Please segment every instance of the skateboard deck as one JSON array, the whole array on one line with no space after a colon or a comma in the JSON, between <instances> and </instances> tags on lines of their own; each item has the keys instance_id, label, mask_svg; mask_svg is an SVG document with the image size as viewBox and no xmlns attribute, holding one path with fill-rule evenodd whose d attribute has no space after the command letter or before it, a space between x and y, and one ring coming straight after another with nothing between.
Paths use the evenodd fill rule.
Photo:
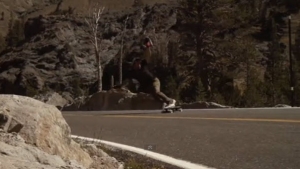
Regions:
<instances>
[{"instance_id":1,"label":"skateboard deck","mask_svg":"<svg viewBox=\"0 0 300 169\"><path fill-rule=\"evenodd\" d=\"M162 109L162 113L172 113L178 111L178 112L182 112L183 110L181 106L174 106L176 107L164 108Z\"/></svg>"}]
</instances>

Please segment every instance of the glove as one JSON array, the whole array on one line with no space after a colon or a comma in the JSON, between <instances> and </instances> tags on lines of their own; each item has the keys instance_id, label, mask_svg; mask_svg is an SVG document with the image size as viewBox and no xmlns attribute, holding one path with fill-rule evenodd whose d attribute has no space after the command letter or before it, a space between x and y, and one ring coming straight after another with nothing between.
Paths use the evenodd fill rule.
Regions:
<instances>
[{"instance_id":1,"label":"glove","mask_svg":"<svg viewBox=\"0 0 300 169\"><path fill-rule=\"evenodd\" d=\"M148 48L153 46L153 43L151 39L147 37L147 38L144 39L144 46Z\"/></svg>"}]
</instances>

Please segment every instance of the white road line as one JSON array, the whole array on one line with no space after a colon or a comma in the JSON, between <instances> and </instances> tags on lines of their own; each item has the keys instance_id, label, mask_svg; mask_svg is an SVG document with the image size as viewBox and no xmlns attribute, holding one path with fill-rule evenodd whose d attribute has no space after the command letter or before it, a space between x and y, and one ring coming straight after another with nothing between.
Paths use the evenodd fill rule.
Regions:
<instances>
[{"instance_id":1,"label":"white road line","mask_svg":"<svg viewBox=\"0 0 300 169\"><path fill-rule=\"evenodd\" d=\"M203 165L197 164L182 160L178 159L176 159L172 157L157 153L146 150L139 148L121 144L107 141L96 139L84 137L73 135L70 136L75 139L79 139L107 145L119 149L132 152L138 154L139 154L148 158L150 158L175 166L185 169L216 169L214 168L208 167Z\"/></svg>"}]
</instances>

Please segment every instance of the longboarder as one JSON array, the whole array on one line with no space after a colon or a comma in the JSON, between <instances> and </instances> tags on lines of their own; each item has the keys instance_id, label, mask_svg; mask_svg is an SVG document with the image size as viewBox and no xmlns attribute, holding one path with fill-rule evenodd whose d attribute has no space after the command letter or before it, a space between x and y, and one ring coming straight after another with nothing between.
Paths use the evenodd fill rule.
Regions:
<instances>
[{"instance_id":1,"label":"longboarder","mask_svg":"<svg viewBox=\"0 0 300 169\"><path fill-rule=\"evenodd\" d=\"M124 77L124 82L120 85L116 86L122 88L126 87L129 83L128 83L130 79L135 79L140 83L138 91L151 94L155 99L165 104L164 108L170 108L175 107L176 101L174 99L167 97L164 93L160 91L160 80L154 75L149 71L148 64L146 60L147 59L135 58L132 63L132 68L128 75ZM147 55L151 54L150 47L154 46L153 45L152 42L150 38L146 38L143 45L146 48L144 52L144 57L147 57Z\"/></svg>"}]
</instances>

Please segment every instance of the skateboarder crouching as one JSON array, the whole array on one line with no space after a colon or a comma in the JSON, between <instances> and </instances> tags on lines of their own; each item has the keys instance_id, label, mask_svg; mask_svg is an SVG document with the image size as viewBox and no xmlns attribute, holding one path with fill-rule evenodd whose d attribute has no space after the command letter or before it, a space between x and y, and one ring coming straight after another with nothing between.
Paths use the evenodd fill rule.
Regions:
<instances>
[{"instance_id":1,"label":"skateboarder crouching","mask_svg":"<svg viewBox=\"0 0 300 169\"><path fill-rule=\"evenodd\" d=\"M150 94L157 100L161 102L166 104L167 105L163 107L166 108L175 107L176 100L170 98L160 91L160 80L149 71L146 60L143 60L139 58L135 58L132 63L132 68L129 72L128 77L124 77L124 81L121 85L115 86L118 87L123 88L127 86L130 79L135 79L140 83L138 91Z\"/></svg>"}]
</instances>

